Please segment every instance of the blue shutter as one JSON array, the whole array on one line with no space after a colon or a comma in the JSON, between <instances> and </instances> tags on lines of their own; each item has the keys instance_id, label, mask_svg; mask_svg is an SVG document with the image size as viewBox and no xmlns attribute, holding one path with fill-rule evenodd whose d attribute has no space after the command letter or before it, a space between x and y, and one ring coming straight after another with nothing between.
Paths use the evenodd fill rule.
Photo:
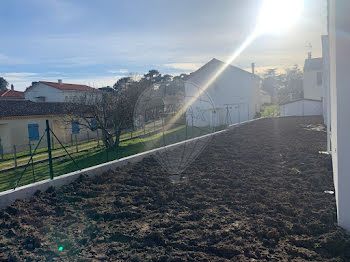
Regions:
<instances>
[{"instance_id":1,"label":"blue shutter","mask_svg":"<svg viewBox=\"0 0 350 262\"><path fill-rule=\"evenodd\" d=\"M80 130L79 126L79 122L78 121L74 121L73 123L72 121L72 134L79 134Z\"/></svg>"},{"instance_id":2,"label":"blue shutter","mask_svg":"<svg viewBox=\"0 0 350 262\"><path fill-rule=\"evenodd\" d=\"M28 133L29 139L30 141L34 141L39 140L39 125L37 124L28 124Z\"/></svg>"},{"instance_id":3,"label":"blue shutter","mask_svg":"<svg viewBox=\"0 0 350 262\"><path fill-rule=\"evenodd\" d=\"M94 132L97 128L97 122L95 118L92 118L91 121L91 128Z\"/></svg>"}]
</instances>

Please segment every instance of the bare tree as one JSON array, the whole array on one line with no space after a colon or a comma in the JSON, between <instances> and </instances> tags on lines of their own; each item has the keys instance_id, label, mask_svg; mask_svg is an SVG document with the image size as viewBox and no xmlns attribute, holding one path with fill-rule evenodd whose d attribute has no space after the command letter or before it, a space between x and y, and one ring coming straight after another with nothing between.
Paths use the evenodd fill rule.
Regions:
<instances>
[{"instance_id":1,"label":"bare tree","mask_svg":"<svg viewBox=\"0 0 350 262\"><path fill-rule=\"evenodd\" d=\"M92 95L91 94L72 99L71 102L66 104L67 109L69 116L69 121L78 121L80 126L84 126L92 130L97 129L101 130L103 143L108 148L112 148L117 149L119 145L121 135L123 131L132 127L132 112L133 106L128 89L110 92L98 91Z\"/></svg>"}]
</instances>

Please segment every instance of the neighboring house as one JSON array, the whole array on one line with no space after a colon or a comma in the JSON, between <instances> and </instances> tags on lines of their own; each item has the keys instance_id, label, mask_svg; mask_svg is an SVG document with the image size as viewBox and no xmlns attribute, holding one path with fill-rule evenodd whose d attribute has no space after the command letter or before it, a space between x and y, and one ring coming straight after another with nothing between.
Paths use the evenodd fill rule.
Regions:
<instances>
[{"instance_id":1,"label":"neighboring house","mask_svg":"<svg viewBox=\"0 0 350 262\"><path fill-rule=\"evenodd\" d=\"M0 94L0 100L24 100L24 92L14 90L13 84L12 86L11 84L11 89L3 91Z\"/></svg>"},{"instance_id":2,"label":"neighboring house","mask_svg":"<svg viewBox=\"0 0 350 262\"><path fill-rule=\"evenodd\" d=\"M323 95L323 59L321 58L311 58L311 53L308 54L308 59L305 60L304 69L304 78L303 82L304 94L304 98L309 99L320 100L321 102Z\"/></svg>"},{"instance_id":3,"label":"neighboring house","mask_svg":"<svg viewBox=\"0 0 350 262\"><path fill-rule=\"evenodd\" d=\"M85 85L73 84L63 83L62 80L58 80L58 82L44 82L46 81L33 82L31 86L26 89L25 94L25 99L35 102L70 102L81 99L85 99L85 97L88 99L99 95L102 91Z\"/></svg>"},{"instance_id":4,"label":"neighboring house","mask_svg":"<svg viewBox=\"0 0 350 262\"><path fill-rule=\"evenodd\" d=\"M298 100L292 101L280 104L280 116L307 116L318 115L322 115L322 103L320 100L304 99L300 99Z\"/></svg>"},{"instance_id":5,"label":"neighboring house","mask_svg":"<svg viewBox=\"0 0 350 262\"><path fill-rule=\"evenodd\" d=\"M191 125L193 120L195 126L205 126L209 124L208 119L211 125L217 126L236 123L248 120L254 118L255 114L260 111L260 87L261 81L260 77L237 67L229 65L218 75L225 63L214 58L196 71L190 74L189 78L185 81L185 98L187 104L198 92L206 91L187 109L187 122ZM210 84L207 89L203 90L207 85L208 82ZM215 79L213 82L211 79Z\"/></svg>"},{"instance_id":6,"label":"neighboring house","mask_svg":"<svg viewBox=\"0 0 350 262\"><path fill-rule=\"evenodd\" d=\"M46 120L49 120L50 127L63 144L69 144L75 141L75 135L72 136L72 129L76 128L76 124L69 121L70 118L67 117L65 105L64 103L38 102L24 101L8 101L0 101L0 136L2 148L5 154L14 152L14 145L17 152L29 150L29 141L31 140L31 145L36 145L40 137L44 134L46 126ZM89 130L84 127L79 125L79 134L77 134L77 141L84 141L91 138L96 138L98 132ZM44 136L40 147L47 147L47 140ZM59 144L54 138L54 146Z\"/></svg>"}]
</instances>

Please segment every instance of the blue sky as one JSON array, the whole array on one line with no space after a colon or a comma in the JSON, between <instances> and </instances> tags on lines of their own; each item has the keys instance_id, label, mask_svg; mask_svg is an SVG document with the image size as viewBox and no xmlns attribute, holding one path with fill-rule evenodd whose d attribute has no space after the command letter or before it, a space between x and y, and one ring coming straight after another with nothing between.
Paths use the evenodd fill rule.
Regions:
<instances>
[{"instance_id":1,"label":"blue sky","mask_svg":"<svg viewBox=\"0 0 350 262\"><path fill-rule=\"evenodd\" d=\"M142 74L151 69L158 69L161 73L178 74L182 72L191 72L214 57L225 61L254 29L261 2L260 0L222 0L218 1L200 0L139 0L19 0L2 0L0 12L0 76L4 77L19 90L23 90L34 81L44 80L55 81L62 78L64 82L88 84L95 87L114 84L119 77L131 74ZM321 35L326 33L326 0L305 0L305 6L302 18L292 29L279 35L262 36L247 48L232 64L244 68L249 68L251 62L255 62L258 72L271 67L283 68L296 64L302 65L307 52L306 44L311 43L314 58L321 55Z\"/></svg>"}]
</instances>

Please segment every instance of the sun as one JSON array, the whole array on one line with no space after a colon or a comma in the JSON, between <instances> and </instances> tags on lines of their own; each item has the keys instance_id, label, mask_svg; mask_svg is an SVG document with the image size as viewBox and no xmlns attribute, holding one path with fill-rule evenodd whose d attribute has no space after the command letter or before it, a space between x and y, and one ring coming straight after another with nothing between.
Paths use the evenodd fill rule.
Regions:
<instances>
[{"instance_id":1,"label":"sun","mask_svg":"<svg viewBox=\"0 0 350 262\"><path fill-rule=\"evenodd\" d=\"M298 21L302 13L304 5L304 0L264 0L260 13L256 30L256 34L278 34L284 32Z\"/></svg>"}]
</instances>

